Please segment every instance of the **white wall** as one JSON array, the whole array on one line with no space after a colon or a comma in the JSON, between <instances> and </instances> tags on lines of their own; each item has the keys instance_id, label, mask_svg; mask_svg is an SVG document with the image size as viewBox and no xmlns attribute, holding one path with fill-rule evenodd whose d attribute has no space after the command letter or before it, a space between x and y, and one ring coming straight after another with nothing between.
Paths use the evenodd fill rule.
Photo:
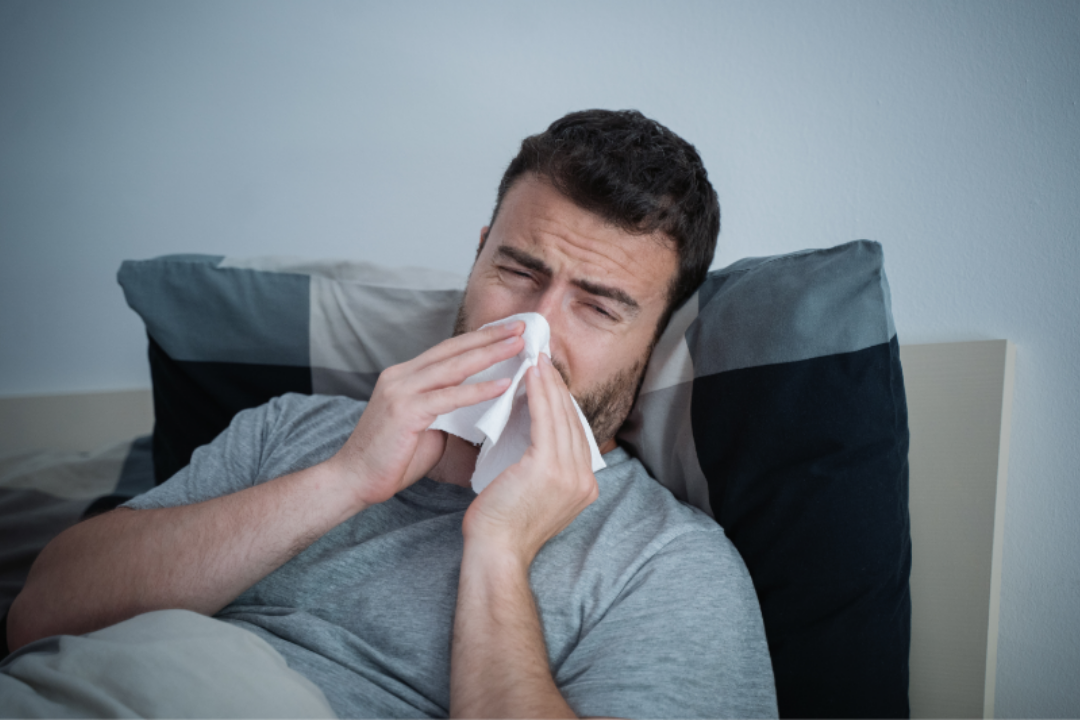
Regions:
<instances>
[{"instance_id":1,"label":"white wall","mask_svg":"<svg viewBox=\"0 0 1080 720\"><path fill-rule=\"evenodd\" d=\"M725 220L717 263L868 237L883 242L902 343L1009 337L1019 349L1006 527L997 713L1016 717L1079 716L1080 483L1080 396L1076 381L1080 305L1080 2L963 2L365 2L0 2L0 396L149 386L142 330L113 279L120 260L176 252L364 257L390 263L431 265L466 272L501 171L521 139L570 109L637 107L697 144L720 195Z\"/></svg>"}]
</instances>

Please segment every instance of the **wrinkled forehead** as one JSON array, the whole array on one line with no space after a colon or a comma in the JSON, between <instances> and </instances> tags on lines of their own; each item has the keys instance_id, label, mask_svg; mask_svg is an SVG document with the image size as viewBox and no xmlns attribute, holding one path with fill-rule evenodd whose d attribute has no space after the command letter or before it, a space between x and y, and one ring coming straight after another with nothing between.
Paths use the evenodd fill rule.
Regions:
<instances>
[{"instance_id":1,"label":"wrinkled forehead","mask_svg":"<svg viewBox=\"0 0 1080 720\"><path fill-rule=\"evenodd\" d=\"M520 178L505 196L502 208L488 234L481 254L488 260L529 257L552 273L569 273L579 279L630 284L644 301L659 293L665 296L677 271L678 259L675 243L662 232L644 234L629 232L595 213L580 207L545 180L534 175Z\"/></svg>"}]
</instances>

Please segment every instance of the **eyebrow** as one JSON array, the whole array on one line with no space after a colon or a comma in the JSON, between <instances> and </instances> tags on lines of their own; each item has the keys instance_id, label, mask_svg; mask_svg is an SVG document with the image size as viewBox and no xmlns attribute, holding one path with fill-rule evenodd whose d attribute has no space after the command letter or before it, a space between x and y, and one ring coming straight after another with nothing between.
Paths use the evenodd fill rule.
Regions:
<instances>
[{"instance_id":1,"label":"eyebrow","mask_svg":"<svg viewBox=\"0 0 1080 720\"><path fill-rule=\"evenodd\" d=\"M640 310L640 304L624 291L618 288L605 285L582 279L571 280L572 284L590 294L610 299L621 304L634 313ZM497 248L496 253L509 259L525 268L549 277L553 274L551 268L541 260L519 249L503 245Z\"/></svg>"}]
</instances>

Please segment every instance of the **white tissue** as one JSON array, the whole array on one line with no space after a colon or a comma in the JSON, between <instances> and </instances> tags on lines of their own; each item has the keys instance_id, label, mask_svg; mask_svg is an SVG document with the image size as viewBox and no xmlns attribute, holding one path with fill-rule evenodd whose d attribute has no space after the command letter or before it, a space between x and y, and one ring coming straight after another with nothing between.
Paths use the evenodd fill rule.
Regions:
<instances>
[{"instance_id":1,"label":"white tissue","mask_svg":"<svg viewBox=\"0 0 1080 720\"><path fill-rule=\"evenodd\" d=\"M550 329L545 317L536 313L525 313L510 316L484 326L504 324L520 320L525 322L526 326L523 336L525 347L519 354L470 377L464 382L475 383L511 377L511 384L503 394L491 400L465 407L439 416L430 427L455 435L475 444L482 444L471 481L473 490L478 494L506 468L520 460L531 443L531 423L523 379L526 371L537 364L541 352L550 356ZM606 467L587 420L574 399L573 404L584 429L590 448L593 473Z\"/></svg>"}]
</instances>

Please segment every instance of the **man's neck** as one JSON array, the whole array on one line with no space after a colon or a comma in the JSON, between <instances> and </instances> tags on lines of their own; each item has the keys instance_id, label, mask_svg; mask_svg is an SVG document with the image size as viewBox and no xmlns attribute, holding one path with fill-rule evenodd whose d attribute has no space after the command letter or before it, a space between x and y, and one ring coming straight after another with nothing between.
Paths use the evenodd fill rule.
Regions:
<instances>
[{"instance_id":1,"label":"man's neck","mask_svg":"<svg viewBox=\"0 0 1080 720\"><path fill-rule=\"evenodd\" d=\"M471 478L475 469L476 460L479 453L479 447L461 438L451 434L447 434L446 446L440 459L428 474L429 478L438 482L456 485L467 488L471 487Z\"/></svg>"}]
</instances>

